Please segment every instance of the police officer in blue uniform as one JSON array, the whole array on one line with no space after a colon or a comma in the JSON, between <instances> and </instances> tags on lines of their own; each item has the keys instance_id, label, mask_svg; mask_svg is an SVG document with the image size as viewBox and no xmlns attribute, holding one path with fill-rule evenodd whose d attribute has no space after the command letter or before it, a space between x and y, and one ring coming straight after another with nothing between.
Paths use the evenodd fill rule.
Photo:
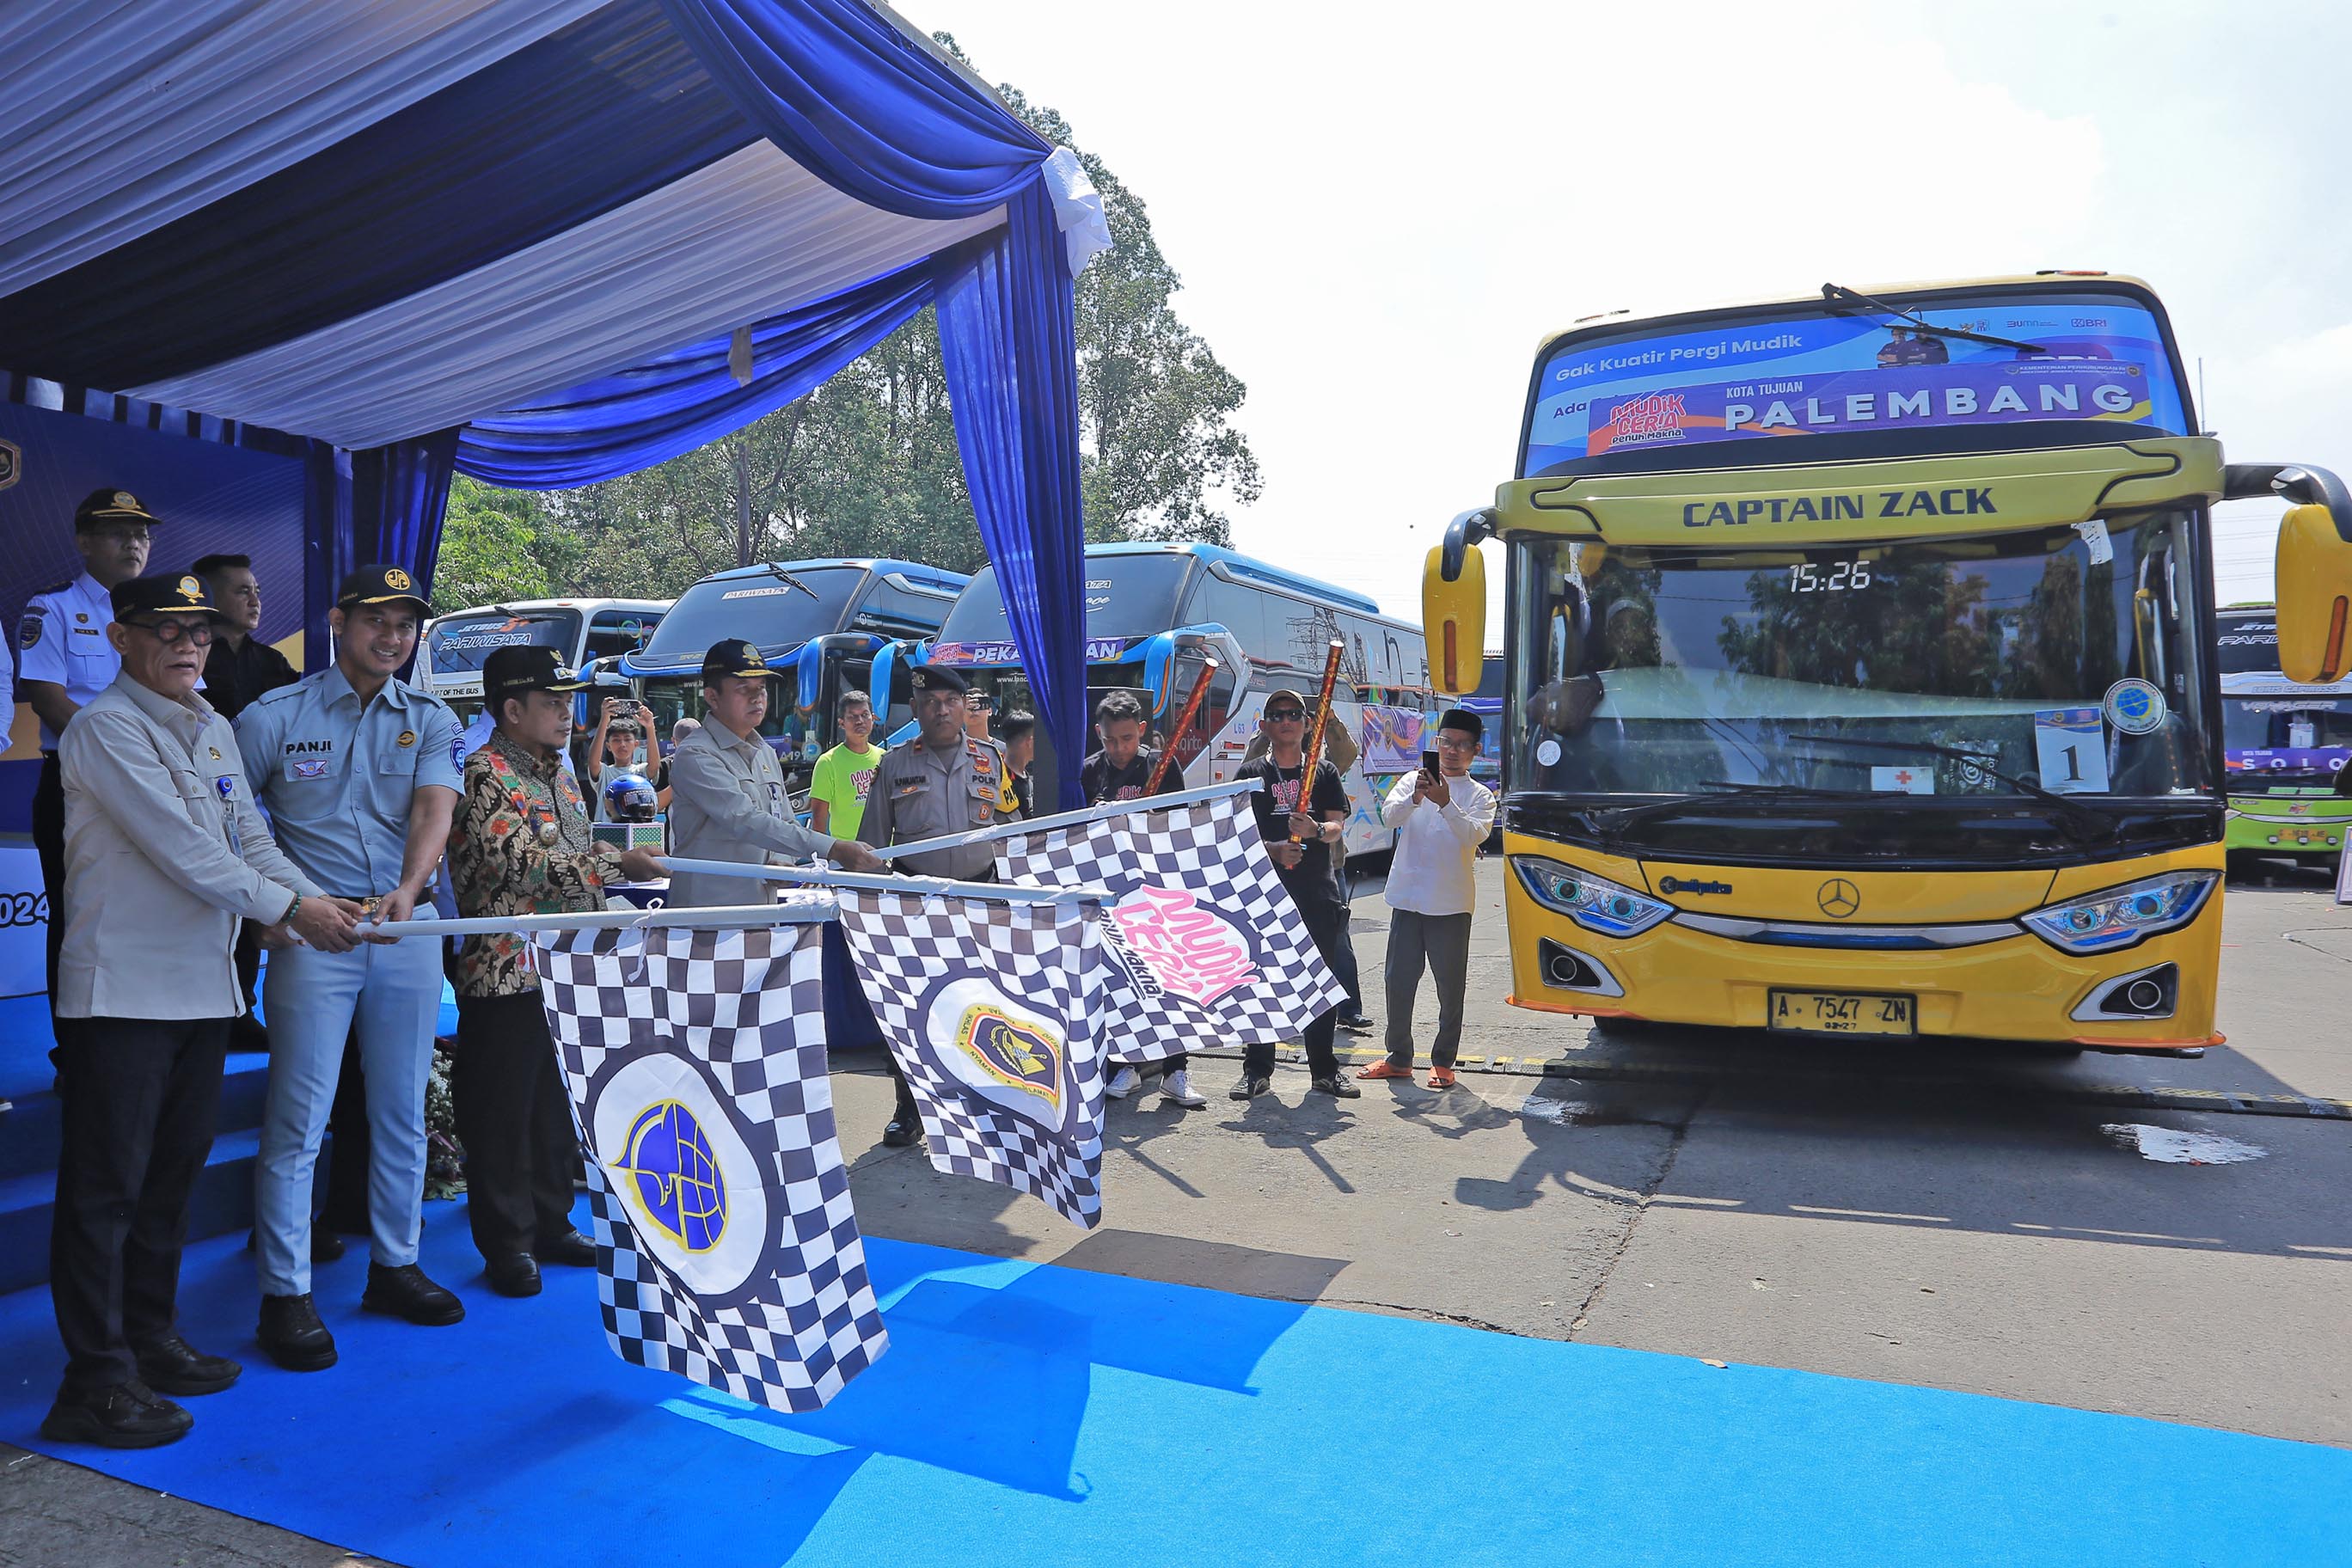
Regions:
<instances>
[{"instance_id":1,"label":"police officer in blue uniform","mask_svg":"<svg viewBox=\"0 0 2352 1568\"><path fill-rule=\"evenodd\" d=\"M47 986L54 1017L58 989L59 950L67 922L63 907L65 811L58 753L60 734L74 714L114 681L121 663L106 633L113 616L110 590L144 572L151 549L150 530L159 522L128 490L106 486L82 500L74 514L74 540L86 569L73 581L37 595L27 605L17 633L20 654L17 693L38 716L43 760L31 805L31 829L48 902Z\"/></svg>"},{"instance_id":2,"label":"police officer in blue uniform","mask_svg":"<svg viewBox=\"0 0 2352 1568\"><path fill-rule=\"evenodd\" d=\"M361 1307L429 1326L462 1320L463 1305L416 1265L425 1157L425 1100L443 978L438 942L372 941L341 955L290 946L272 955L265 1002L272 1057L257 1175L257 1231L262 1300L259 1338L265 1351L289 1370L315 1371L333 1364L338 1352L311 1300L310 1233L313 1173L348 1037L355 1024L368 1102L371 1267ZM356 900L375 920L404 920L425 896L446 843L462 780L453 759L460 725L446 705L394 674L409 662L429 608L403 568L371 564L345 578L329 623L337 641L334 666L260 698L241 715L236 732L247 772L288 857L328 892Z\"/></svg>"}]
</instances>

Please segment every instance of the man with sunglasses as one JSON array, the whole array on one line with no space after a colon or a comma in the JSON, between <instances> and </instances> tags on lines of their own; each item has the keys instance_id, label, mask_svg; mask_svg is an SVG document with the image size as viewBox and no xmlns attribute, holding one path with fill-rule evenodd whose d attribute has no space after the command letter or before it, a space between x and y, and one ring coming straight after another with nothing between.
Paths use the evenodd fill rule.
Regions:
<instances>
[{"instance_id":1,"label":"man with sunglasses","mask_svg":"<svg viewBox=\"0 0 2352 1568\"><path fill-rule=\"evenodd\" d=\"M184 1436L193 1418L168 1396L217 1393L241 1375L237 1363L194 1350L176 1329L176 1289L191 1193L211 1152L229 1022L243 1011L231 955L240 918L296 931L319 952L348 952L356 940L357 908L331 900L278 847L247 785L234 731L195 690L220 616L194 574L121 581L110 590L107 639L121 666L117 679L79 707L59 739L68 911L57 1004L63 1125L50 1258L51 1291L68 1360L62 1390L41 1428L46 1436L116 1447L153 1447Z\"/></svg>"},{"instance_id":2,"label":"man with sunglasses","mask_svg":"<svg viewBox=\"0 0 2352 1568\"><path fill-rule=\"evenodd\" d=\"M1339 942L1344 908L1333 868L1332 847L1339 840L1350 808L1339 772L1329 760L1318 759L1312 778L1307 776L1304 751L1307 703L1297 691L1283 688L1269 694L1261 717L1268 751L1254 771L1261 784L1252 799L1260 835L1276 870L1327 965ZM1360 1098L1360 1090L1339 1072L1335 1048L1335 1013L1327 1011L1308 1025L1303 1034L1313 1090L1343 1099ZM1247 1100L1270 1090L1276 1046L1268 1040L1245 1046L1242 1077L1229 1092L1232 1100Z\"/></svg>"},{"instance_id":3,"label":"man with sunglasses","mask_svg":"<svg viewBox=\"0 0 2352 1568\"><path fill-rule=\"evenodd\" d=\"M1423 769L1399 778L1383 802L1382 822L1398 835L1385 889L1391 913L1386 963L1387 1058L1359 1071L1360 1079L1411 1079L1413 1068L1412 1016L1421 973L1425 965L1436 979L1439 1021L1432 1049L1431 1089L1453 1088L1464 1008L1468 951L1475 896L1473 861L1494 825L1495 796L1468 774L1483 735L1483 720L1466 709L1454 708L1438 721L1436 772Z\"/></svg>"},{"instance_id":4,"label":"man with sunglasses","mask_svg":"<svg viewBox=\"0 0 2352 1568\"><path fill-rule=\"evenodd\" d=\"M65 930L65 811L58 758L61 733L75 714L114 681L121 664L107 629L114 617L110 591L145 571L156 520L130 491L109 486L90 493L74 510L74 542L86 569L73 581L31 598L20 621L18 694L39 718L43 761L31 804L31 836L39 858L48 906L47 986L55 1016L60 946Z\"/></svg>"}]
</instances>

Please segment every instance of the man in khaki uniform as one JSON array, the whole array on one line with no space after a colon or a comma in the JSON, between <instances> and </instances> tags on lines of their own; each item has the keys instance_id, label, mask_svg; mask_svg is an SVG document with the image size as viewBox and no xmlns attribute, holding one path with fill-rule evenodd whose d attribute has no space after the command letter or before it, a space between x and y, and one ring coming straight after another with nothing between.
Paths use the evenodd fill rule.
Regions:
<instances>
[{"instance_id":1,"label":"man in khaki uniform","mask_svg":"<svg viewBox=\"0 0 2352 1568\"><path fill-rule=\"evenodd\" d=\"M1015 814L1013 784L1000 743L971 736L965 725L967 682L950 668L924 666L913 671L916 735L885 752L869 790L857 837L867 846L878 848L993 826ZM993 879L995 846L982 843L916 854L890 863L907 873L970 881ZM898 1090L898 1105L882 1138L886 1147L912 1146L921 1136L920 1116L893 1058L889 1067Z\"/></svg>"},{"instance_id":2,"label":"man in khaki uniform","mask_svg":"<svg viewBox=\"0 0 2352 1568\"><path fill-rule=\"evenodd\" d=\"M856 839L835 838L801 825L793 810L780 763L760 729L770 700L771 672L753 645L740 638L713 644L703 661L705 721L679 742L671 760L671 853L677 857L763 866L776 855L794 859L819 855L854 871L879 871L882 864ZM782 884L679 872L672 877L667 902L672 908L754 904L772 900Z\"/></svg>"}]
</instances>

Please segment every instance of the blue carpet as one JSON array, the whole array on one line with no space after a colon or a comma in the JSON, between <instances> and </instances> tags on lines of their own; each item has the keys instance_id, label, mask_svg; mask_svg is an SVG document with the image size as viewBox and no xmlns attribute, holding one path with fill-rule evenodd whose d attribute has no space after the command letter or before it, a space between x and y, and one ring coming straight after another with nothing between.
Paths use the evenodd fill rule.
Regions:
<instances>
[{"instance_id":1,"label":"blue carpet","mask_svg":"<svg viewBox=\"0 0 2352 1568\"><path fill-rule=\"evenodd\" d=\"M509 1302L482 1288L457 1205L429 1205L426 1266L462 1290L472 1316L457 1329L424 1330L356 1313L364 1249L320 1272L318 1294L344 1360L325 1374L287 1374L252 1356L236 1389L195 1402L197 1431L182 1444L141 1455L50 1449L121 1477L406 1564L926 1564L1529 1563L2314 1563L2344 1562L2352 1455L2327 1448L1994 1399L1502 1335L878 1241L868 1245L895 1342L883 1361L816 1416L782 1418L620 1362L604 1348L589 1275L558 1269L542 1298ZM45 1292L0 1299L0 1437L33 1447L58 1359ZM184 1292L185 1326L200 1346L246 1354L254 1314L250 1260L226 1237L192 1252Z\"/></svg>"}]
</instances>

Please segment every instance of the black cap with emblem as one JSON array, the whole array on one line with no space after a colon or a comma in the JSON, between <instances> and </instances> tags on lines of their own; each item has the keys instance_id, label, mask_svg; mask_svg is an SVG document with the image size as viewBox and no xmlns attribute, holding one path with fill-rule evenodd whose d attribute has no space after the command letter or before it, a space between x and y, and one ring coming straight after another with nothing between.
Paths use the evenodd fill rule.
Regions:
<instances>
[{"instance_id":1,"label":"black cap with emblem","mask_svg":"<svg viewBox=\"0 0 2352 1568\"><path fill-rule=\"evenodd\" d=\"M127 623L131 616L173 613L201 613L209 616L214 622L226 624L229 619L215 606L202 580L193 574L163 573L132 578L113 585L109 594L115 620Z\"/></svg>"},{"instance_id":2,"label":"black cap with emblem","mask_svg":"<svg viewBox=\"0 0 2352 1568\"><path fill-rule=\"evenodd\" d=\"M121 522L133 522L150 526L157 525L159 521L142 505L131 492L112 487L105 487L92 492L77 506L73 523L77 531Z\"/></svg>"},{"instance_id":3,"label":"black cap with emblem","mask_svg":"<svg viewBox=\"0 0 2352 1568\"><path fill-rule=\"evenodd\" d=\"M345 576L337 593L336 608L346 610L361 605L404 602L414 605L423 617L432 614L430 604L417 592L412 574L403 568L387 563L361 566Z\"/></svg>"},{"instance_id":4,"label":"black cap with emblem","mask_svg":"<svg viewBox=\"0 0 2352 1568\"><path fill-rule=\"evenodd\" d=\"M912 689L918 692L945 692L961 694L969 692L970 685L966 679L951 667L925 665L918 667L911 673Z\"/></svg>"},{"instance_id":5,"label":"black cap with emblem","mask_svg":"<svg viewBox=\"0 0 2352 1568\"><path fill-rule=\"evenodd\" d=\"M485 660L482 668L485 700L495 715L501 700L534 690L566 692L581 689L587 684L563 666L556 649L541 646L509 646L494 649Z\"/></svg>"},{"instance_id":6,"label":"black cap with emblem","mask_svg":"<svg viewBox=\"0 0 2352 1568\"><path fill-rule=\"evenodd\" d=\"M732 638L714 643L706 653L701 670L702 679L707 682L731 676L753 679L766 678L772 673L755 646L746 639Z\"/></svg>"}]
</instances>

